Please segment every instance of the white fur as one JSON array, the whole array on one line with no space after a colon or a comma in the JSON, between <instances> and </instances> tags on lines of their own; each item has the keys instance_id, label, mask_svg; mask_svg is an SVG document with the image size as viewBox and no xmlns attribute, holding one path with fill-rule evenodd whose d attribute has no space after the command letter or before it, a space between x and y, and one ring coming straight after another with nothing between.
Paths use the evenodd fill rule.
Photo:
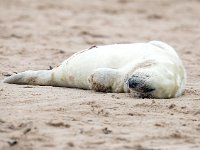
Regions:
<instances>
[{"instance_id":1,"label":"white fur","mask_svg":"<svg viewBox=\"0 0 200 150\"><path fill-rule=\"evenodd\" d=\"M110 45L93 47L76 53L67 59L58 67L51 70L31 71L26 71L12 76L5 79L4 82L9 83L23 84L46 85L61 86L74 88L91 89L104 92L131 92L133 91L144 97L165 98L170 98L179 96L183 93L186 80L186 73L181 61L174 49L165 43L158 41L152 41L147 43L121 44ZM135 85L138 83L136 88L130 88L130 86ZM152 87L154 90L149 92Z\"/></svg>"}]
</instances>

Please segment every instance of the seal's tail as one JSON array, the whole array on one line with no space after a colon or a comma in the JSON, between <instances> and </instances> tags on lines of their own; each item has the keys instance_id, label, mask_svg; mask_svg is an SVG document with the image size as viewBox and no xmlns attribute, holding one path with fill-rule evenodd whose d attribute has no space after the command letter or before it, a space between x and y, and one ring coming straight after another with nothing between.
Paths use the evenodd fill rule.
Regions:
<instances>
[{"instance_id":1,"label":"seal's tail","mask_svg":"<svg viewBox=\"0 0 200 150\"><path fill-rule=\"evenodd\" d=\"M4 83L17 84L23 84L40 85L54 85L56 84L53 79L52 81L53 75L53 71L51 70L44 70L34 71L31 70L23 72L17 74L11 75L11 76L4 79L3 81Z\"/></svg>"}]
</instances>

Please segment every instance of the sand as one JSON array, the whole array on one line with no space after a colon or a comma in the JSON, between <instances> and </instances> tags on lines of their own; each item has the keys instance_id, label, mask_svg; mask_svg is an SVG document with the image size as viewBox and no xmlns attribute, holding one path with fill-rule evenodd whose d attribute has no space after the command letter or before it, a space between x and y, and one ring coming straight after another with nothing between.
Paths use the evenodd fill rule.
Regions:
<instances>
[{"instance_id":1,"label":"sand","mask_svg":"<svg viewBox=\"0 0 200 150\"><path fill-rule=\"evenodd\" d=\"M94 45L98 45L120 43L126 43L143 42L151 40L161 40L170 44L175 48L183 61L188 75L186 90L183 96L171 99L138 99L133 97L129 94L121 93L98 93L84 90L45 86L15 85L0 83L0 149L5 150L36 150L51 149L55 150L64 149L105 149L121 150L125 149L142 150L200 149L200 29L200 0L102 0L59 0L55 1L45 0L0 0L0 80L4 79L6 75L31 69L35 70L42 69L47 69L51 66L54 67L58 65L72 54L78 51Z\"/></svg>"}]
</instances>

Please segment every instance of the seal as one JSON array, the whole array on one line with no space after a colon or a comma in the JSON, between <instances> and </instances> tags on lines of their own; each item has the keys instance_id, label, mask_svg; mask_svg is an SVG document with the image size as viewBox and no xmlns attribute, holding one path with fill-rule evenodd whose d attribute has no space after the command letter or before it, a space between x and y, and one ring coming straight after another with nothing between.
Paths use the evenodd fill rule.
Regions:
<instances>
[{"instance_id":1,"label":"seal","mask_svg":"<svg viewBox=\"0 0 200 150\"><path fill-rule=\"evenodd\" d=\"M151 41L146 43L119 44L100 46L93 46L88 49L78 52L74 54L63 62L61 65L50 70L45 70L33 71L31 70L15 74L8 77L3 80L4 83L19 84L45 85L52 86L59 86L71 88L91 89L98 92L110 92L121 93L119 92L131 93L136 96L144 98L171 98L180 96L184 91L186 80L186 73L181 60L173 48L164 42L158 41Z\"/></svg>"}]
</instances>

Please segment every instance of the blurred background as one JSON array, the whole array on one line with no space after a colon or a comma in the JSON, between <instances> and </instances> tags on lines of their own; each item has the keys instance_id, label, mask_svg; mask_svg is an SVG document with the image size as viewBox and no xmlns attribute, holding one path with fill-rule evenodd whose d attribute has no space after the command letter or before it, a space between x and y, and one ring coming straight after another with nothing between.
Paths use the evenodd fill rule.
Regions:
<instances>
[{"instance_id":1,"label":"blurred background","mask_svg":"<svg viewBox=\"0 0 200 150\"><path fill-rule=\"evenodd\" d=\"M41 69L49 65L56 65L69 56L77 51L87 48L93 45L98 45L120 43L124 43L145 42L151 40L161 40L168 43L177 49L178 52L188 68L192 64L200 63L199 55L200 39L200 12L199 10L200 4L199 0L139 0L86 0L88 1L79 0L0 0L0 57L1 73L9 70L3 67L7 66L10 69L23 64L23 68L18 68L20 71L28 69L30 65L34 69Z\"/></svg>"}]
</instances>

